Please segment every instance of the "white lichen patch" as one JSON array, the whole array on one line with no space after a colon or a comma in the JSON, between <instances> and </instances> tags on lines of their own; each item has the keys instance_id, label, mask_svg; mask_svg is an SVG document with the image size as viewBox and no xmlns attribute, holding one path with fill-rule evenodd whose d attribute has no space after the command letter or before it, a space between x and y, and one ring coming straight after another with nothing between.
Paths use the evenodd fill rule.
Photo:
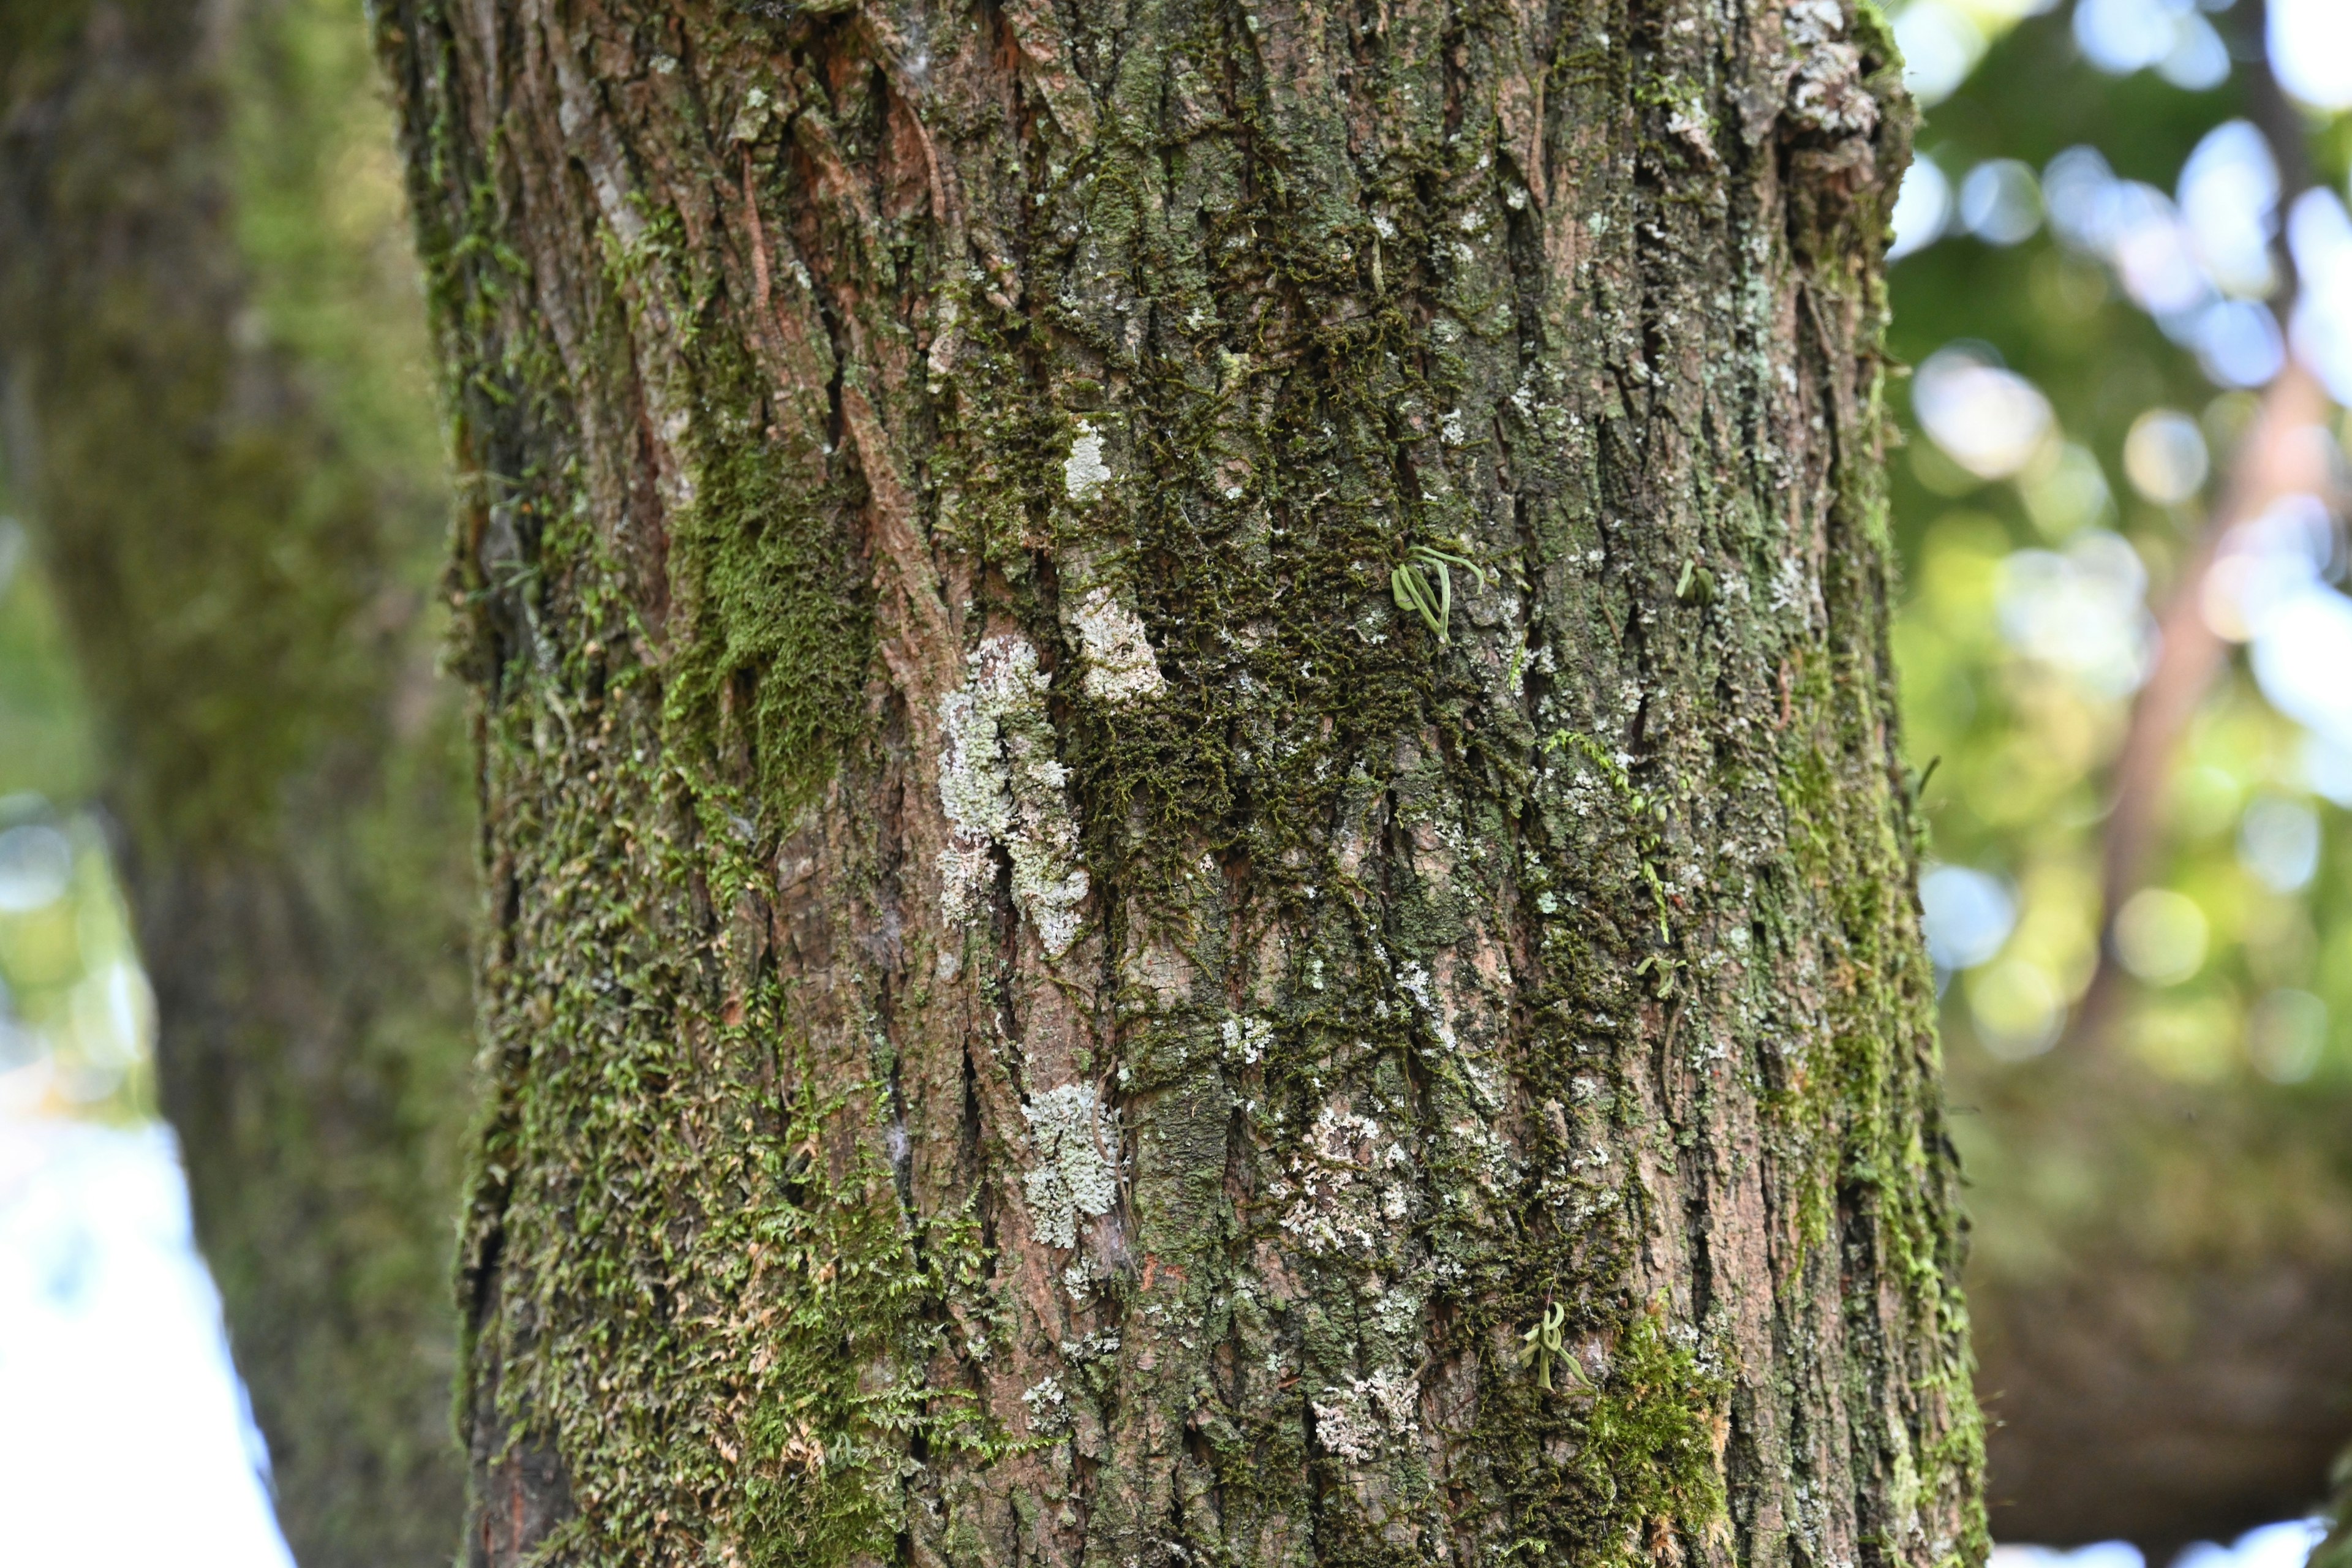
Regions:
<instances>
[{"instance_id":1,"label":"white lichen patch","mask_svg":"<svg viewBox=\"0 0 2352 1568\"><path fill-rule=\"evenodd\" d=\"M1047 684L1032 645L1015 635L989 637L968 658L965 683L943 700L940 794L951 837L940 858L942 917L950 927L968 924L983 910L993 876L992 847L1003 847L1012 863L1013 901L1049 954L1058 956L1075 942L1090 884L1078 852L1078 826L1066 796L1068 772L1055 758L1055 738L1045 706Z\"/></svg>"},{"instance_id":2,"label":"white lichen patch","mask_svg":"<svg viewBox=\"0 0 2352 1568\"><path fill-rule=\"evenodd\" d=\"M1804 625L1810 626L1812 620L1811 610L1812 596L1804 565L1796 556L1783 556L1770 586L1768 608L1776 615L1794 609Z\"/></svg>"},{"instance_id":3,"label":"white lichen patch","mask_svg":"<svg viewBox=\"0 0 2352 1568\"><path fill-rule=\"evenodd\" d=\"M1407 963L1398 974L1398 984L1429 1019L1442 1047L1453 1057L1481 1107L1490 1113L1498 1113L1508 1097L1496 1064L1482 1052L1469 1047L1460 1037L1453 1023L1454 992L1440 988L1419 964Z\"/></svg>"},{"instance_id":4,"label":"white lichen patch","mask_svg":"<svg viewBox=\"0 0 2352 1568\"><path fill-rule=\"evenodd\" d=\"M1221 1037L1225 1058L1240 1065L1255 1065L1263 1060L1272 1044L1273 1031L1271 1023L1265 1018L1237 1015L1228 1016L1222 1025Z\"/></svg>"},{"instance_id":5,"label":"white lichen patch","mask_svg":"<svg viewBox=\"0 0 2352 1568\"><path fill-rule=\"evenodd\" d=\"M1377 1459L1391 1439L1418 1436L1417 1407L1420 1391L1416 1381L1401 1368L1386 1367L1366 1379L1350 1378L1346 1386L1328 1385L1321 1398L1310 1401L1317 1439L1328 1453L1359 1464Z\"/></svg>"},{"instance_id":6,"label":"white lichen patch","mask_svg":"<svg viewBox=\"0 0 2352 1568\"><path fill-rule=\"evenodd\" d=\"M768 125L771 117L772 102L770 95L763 87L754 86L750 89L740 106L730 133L730 140L735 142L750 142L757 140Z\"/></svg>"},{"instance_id":7,"label":"white lichen patch","mask_svg":"<svg viewBox=\"0 0 2352 1568\"><path fill-rule=\"evenodd\" d=\"M1877 125L1880 108L1863 82L1860 50L1843 39L1847 21L1840 0L1795 0L1784 16L1784 33L1796 61L1789 90L1789 112L1801 125L1832 135L1867 136Z\"/></svg>"},{"instance_id":8,"label":"white lichen patch","mask_svg":"<svg viewBox=\"0 0 2352 1568\"><path fill-rule=\"evenodd\" d=\"M934 317L934 336L927 355L927 363L931 380L936 383L949 374L953 366L959 343L958 336L961 305L955 295L950 292L940 300Z\"/></svg>"},{"instance_id":9,"label":"white lichen patch","mask_svg":"<svg viewBox=\"0 0 2352 1568\"><path fill-rule=\"evenodd\" d=\"M1433 994L1430 974L1419 965L1409 963L1399 973L1399 984L1430 1017L1442 1045L1450 1052L1458 1052L1460 1048L1445 1008Z\"/></svg>"},{"instance_id":10,"label":"white lichen patch","mask_svg":"<svg viewBox=\"0 0 2352 1568\"><path fill-rule=\"evenodd\" d=\"M1055 1377L1048 1375L1023 1392L1021 1398L1028 1412L1028 1424L1032 1434L1042 1436L1055 1436L1066 1433L1072 1424L1066 1394Z\"/></svg>"},{"instance_id":11,"label":"white lichen patch","mask_svg":"<svg viewBox=\"0 0 2352 1568\"><path fill-rule=\"evenodd\" d=\"M1092 500L1113 477L1105 458L1102 437L1090 423L1081 419L1077 425L1070 452L1064 465L1066 490L1071 500L1082 503Z\"/></svg>"},{"instance_id":12,"label":"white lichen patch","mask_svg":"<svg viewBox=\"0 0 2352 1568\"><path fill-rule=\"evenodd\" d=\"M1299 1249L1312 1255L1372 1257L1382 1251L1381 1238L1411 1213L1410 1194L1398 1177L1412 1165L1411 1158L1400 1143L1387 1140L1377 1121L1328 1105L1319 1111L1304 1152L1291 1159L1284 1173L1267 1184L1268 1195L1286 1205L1278 1226Z\"/></svg>"},{"instance_id":13,"label":"white lichen patch","mask_svg":"<svg viewBox=\"0 0 2352 1568\"><path fill-rule=\"evenodd\" d=\"M1668 132L1684 142L1704 163L1714 164L1717 156L1703 100L1695 97L1690 100L1675 105L1668 119Z\"/></svg>"},{"instance_id":14,"label":"white lichen patch","mask_svg":"<svg viewBox=\"0 0 2352 1568\"><path fill-rule=\"evenodd\" d=\"M1162 693L1166 688L1143 626L1137 615L1107 586L1098 586L1082 595L1068 620L1080 643L1084 658L1083 686L1090 697L1118 706Z\"/></svg>"},{"instance_id":15,"label":"white lichen patch","mask_svg":"<svg viewBox=\"0 0 2352 1568\"><path fill-rule=\"evenodd\" d=\"M1400 1285L1380 1294L1373 1310L1373 1318L1379 1328L1394 1341L1406 1342L1417 1336L1421 1322L1422 1298Z\"/></svg>"},{"instance_id":16,"label":"white lichen patch","mask_svg":"<svg viewBox=\"0 0 2352 1568\"><path fill-rule=\"evenodd\" d=\"M1076 1247L1079 1216L1097 1216L1109 1211L1117 1198L1116 1170L1107 1150L1097 1093L1090 1087L1072 1084L1045 1091L1023 1105L1034 1162L1023 1184L1032 1226L1038 1237L1051 1247L1066 1249Z\"/></svg>"}]
</instances>

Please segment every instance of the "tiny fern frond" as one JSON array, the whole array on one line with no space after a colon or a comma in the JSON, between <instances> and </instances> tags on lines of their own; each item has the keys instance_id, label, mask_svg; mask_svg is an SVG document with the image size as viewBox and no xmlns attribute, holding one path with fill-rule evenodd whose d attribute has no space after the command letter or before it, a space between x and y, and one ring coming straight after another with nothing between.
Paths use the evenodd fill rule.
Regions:
<instances>
[{"instance_id":1,"label":"tiny fern frond","mask_svg":"<svg viewBox=\"0 0 2352 1568\"><path fill-rule=\"evenodd\" d=\"M1437 605L1432 601L1427 585L1419 570L1411 563L1395 567L1391 576L1392 595L1399 608L1418 613L1443 643L1448 640L1445 625L1439 617Z\"/></svg>"},{"instance_id":2,"label":"tiny fern frond","mask_svg":"<svg viewBox=\"0 0 2352 1568\"><path fill-rule=\"evenodd\" d=\"M1567 1309L1555 1301L1549 1304L1541 1318L1522 1335L1522 1362L1536 1368L1539 1386L1546 1391L1553 1390L1552 1371L1554 1361L1566 1355L1564 1333Z\"/></svg>"},{"instance_id":3,"label":"tiny fern frond","mask_svg":"<svg viewBox=\"0 0 2352 1568\"><path fill-rule=\"evenodd\" d=\"M1399 608L1418 613L1444 645L1450 642L1449 629L1452 595L1451 568L1457 566L1472 574L1481 590L1487 585L1487 574L1479 564L1465 556L1418 544L1412 549L1408 561L1393 569L1391 575L1392 595ZM1437 579L1433 592L1427 576L1433 572Z\"/></svg>"}]
</instances>

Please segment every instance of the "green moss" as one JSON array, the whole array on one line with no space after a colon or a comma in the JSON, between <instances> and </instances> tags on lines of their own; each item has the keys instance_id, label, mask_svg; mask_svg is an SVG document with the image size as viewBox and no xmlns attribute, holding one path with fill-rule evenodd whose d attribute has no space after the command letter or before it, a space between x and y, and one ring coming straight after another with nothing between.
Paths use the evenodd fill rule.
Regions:
<instances>
[{"instance_id":1,"label":"green moss","mask_svg":"<svg viewBox=\"0 0 2352 1568\"><path fill-rule=\"evenodd\" d=\"M893 1100L887 1058L876 1078L851 1078L799 1043L789 991L745 948L720 1017L689 1024L673 1011L692 961L664 937L690 919L680 889L751 889L760 876L749 847L721 821L707 839L693 830L684 764L640 743L656 722L644 704L645 672L624 662L600 694L562 704L609 762L558 800L512 795L521 907L513 937L536 957L527 972L494 961L485 974L502 1093L479 1142L467 1255L477 1268L495 1237L503 1291L536 1307L498 1316L472 1357L495 1368L495 1423L510 1443L551 1439L562 1455L580 1513L541 1549L638 1560L653 1542L730 1542L747 1564L802 1564L887 1555L904 1521L896 1478L909 1448L940 1458L1006 1451L968 1392L916 1375L942 1348L947 1300L971 1299L982 1267L979 1226L970 1214L913 1215L874 1151L887 1144ZM534 766L544 716L562 698L539 677L516 692L488 736L494 789Z\"/></svg>"},{"instance_id":2,"label":"green moss","mask_svg":"<svg viewBox=\"0 0 2352 1568\"><path fill-rule=\"evenodd\" d=\"M727 757L748 757L751 791L771 826L781 825L822 786L844 744L861 732L866 721L861 697L873 647L872 612L838 522L854 512L860 496L848 480L814 494L788 481L782 457L757 437L747 416L729 416L726 409L757 405L744 386L749 371L715 348L698 356L705 407L692 504L673 527L671 565L688 623L667 707L676 742L707 769Z\"/></svg>"},{"instance_id":3,"label":"green moss","mask_svg":"<svg viewBox=\"0 0 2352 1568\"><path fill-rule=\"evenodd\" d=\"M1708 1540L1727 1519L1721 1448L1728 1431L1729 1378L1702 1355L1696 1332L1670 1329L1662 1301L1627 1314L1600 1383L1513 1400L1510 1416L1486 1426L1480 1436L1512 1489L1511 1554L1524 1561L1597 1562L1628 1568L1654 1562L1667 1539L1678 1536L1688 1552ZM1499 1389L1488 1398L1509 1399Z\"/></svg>"}]
</instances>

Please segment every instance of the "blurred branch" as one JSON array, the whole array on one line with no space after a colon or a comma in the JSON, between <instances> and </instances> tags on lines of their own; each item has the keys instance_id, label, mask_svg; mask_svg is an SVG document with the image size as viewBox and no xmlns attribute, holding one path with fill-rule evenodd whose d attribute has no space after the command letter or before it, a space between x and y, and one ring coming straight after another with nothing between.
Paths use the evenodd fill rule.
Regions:
<instances>
[{"instance_id":1,"label":"blurred branch","mask_svg":"<svg viewBox=\"0 0 2352 1568\"><path fill-rule=\"evenodd\" d=\"M2096 966L2067 1030L2072 1043L2099 1046L2112 1024L2125 984L2115 945L2115 924L2125 903L2144 883L2156 837L2161 804L2183 736L2229 652L2205 613L2211 571L2231 534L2289 494L2324 491L2327 482L2316 445L2302 437L2326 416L2326 390L2289 347L2284 367L2264 390L2258 413L2238 445L2222 493L2186 563L2160 620L2157 663L2136 700L2117 761L2103 845L2101 925ZM2311 184L2312 174L2299 118L2263 55L2266 6L2257 2L2242 8L2243 25L2252 31L2246 68L2250 116L2264 138L2278 173L2282 216ZM2273 258L2283 282L2276 307L2283 326L2291 320L2298 288L2292 255L2282 237Z\"/></svg>"},{"instance_id":2,"label":"blurred branch","mask_svg":"<svg viewBox=\"0 0 2352 1568\"><path fill-rule=\"evenodd\" d=\"M2070 1034L2079 1042L2096 1043L2109 1026L2124 984L2113 942L2118 910L2143 884L2158 826L2160 807L2182 738L2228 653L2228 644L2212 627L2205 610L2211 569L2231 534L2287 495L2321 489L2326 481L2316 445L2302 437L2326 414L2326 397L2315 377L2294 356L2264 392L2258 414L2241 440L2221 502L2212 512L2160 618L2157 663L2137 698L2117 762L2103 847L2102 922L2097 965L2075 1015Z\"/></svg>"}]
</instances>

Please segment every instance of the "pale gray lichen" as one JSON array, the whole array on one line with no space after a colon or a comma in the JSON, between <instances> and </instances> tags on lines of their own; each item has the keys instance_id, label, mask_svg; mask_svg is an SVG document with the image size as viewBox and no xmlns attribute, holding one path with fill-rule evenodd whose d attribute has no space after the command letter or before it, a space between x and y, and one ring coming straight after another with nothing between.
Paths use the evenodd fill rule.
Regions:
<instances>
[{"instance_id":1,"label":"pale gray lichen","mask_svg":"<svg viewBox=\"0 0 2352 1568\"><path fill-rule=\"evenodd\" d=\"M1383 1292L1378 1299L1373 1310L1374 1321L1380 1329L1392 1339L1401 1342L1408 1341L1419 1332L1421 1320L1422 1298L1410 1289L1398 1286Z\"/></svg>"},{"instance_id":2,"label":"pale gray lichen","mask_svg":"<svg viewBox=\"0 0 2352 1568\"><path fill-rule=\"evenodd\" d=\"M1068 618L1084 651L1084 686L1088 694L1107 703L1119 705L1163 692L1166 687L1139 617L1108 586L1097 586L1081 595Z\"/></svg>"},{"instance_id":3,"label":"pale gray lichen","mask_svg":"<svg viewBox=\"0 0 2352 1568\"><path fill-rule=\"evenodd\" d=\"M1066 1394L1055 1377L1048 1375L1023 1392L1021 1398L1028 1412L1028 1422L1032 1433L1040 1436L1056 1436L1067 1432L1072 1422Z\"/></svg>"},{"instance_id":4,"label":"pale gray lichen","mask_svg":"<svg viewBox=\"0 0 2352 1568\"><path fill-rule=\"evenodd\" d=\"M1310 1401L1317 1441L1334 1455L1360 1464L1376 1459L1391 1438L1418 1436L1417 1407L1420 1391L1416 1380L1399 1367L1383 1367L1368 1378L1349 1378L1346 1385L1326 1386L1323 1398Z\"/></svg>"},{"instance_id":5,"label":"pale gray lichen","mask_svg":"<svg viewBox=\"0 0 2352 1568\"><path fill-rule=\"evenodd\" d=\"M1024 1188L1034 1232L1050 1247L1066 1249L1076 1247L1079 1215L1095 1216L1109 1212L1117 1197L1116 1171L1107 1154L1097 1092L1088 1086L1071 1084L1046 1090L1023 1105L1035 1163L1024 1178Z\"/></svg>"},{"instance_id":6,"label":"pale gray lichen","mask_svg":"<svg viewBox=\"0 0 2352 1568\"><path fill-rule=\"evenodd\" d=\"M1078 423L1070 453L1064 465L1066 493L1072 500L1082 503L1090 500L1111 479L1112 474L1105 460L1102 438L1090 423L1081 419Z\"/></svg>"},{"instance_id":7,"label":"pale gray lichen","mask_svg":"<svg viewBox=\"0 0 2352 1568\"><path fill-rule=\"evenodd\" d=\"M1796 60L1788 96L1791 116L1801 125L1832 135L1867 136L1877 125L1880 107L1864 84L1859 49L1843 39L1848 19L1839 0L1796 0L1784 16L1784 32Z\"/></svg>"},{"instance_id":8,"label":"pale gray lichen","mask_svg":"<svg viewBox=\"0 0 2352 1568\"><path fill-rule=\"evenodd\" d=\"M1399 974L1399 984L1431 1019L1442 1045L1450 1052L1458 1052L1460 1047L1444 1007L1434 995L1429 973L1418 965L1408 963Z\"/></svg>"},{"instance_id":9,"label":"pale gray lichen","mask_svg":"<svg viewBox=\"0 0 2352 1568\"><path fill-rule=\"evenodd\" d=\"M1223 1024L1221 1033L1225 1054L1228 1058L1243 1065L1255 1065L1265 1058L1272 1043L1273 1030L1269 1021L1261 1017L1235 1015L1227 1017Z\"/></svg>"},{"instance_id":10,"label":"pale gray lichen","mask_svg":"<svg viewBox=\"0 0 2352 1568\"><path fill-rule=\"evenodd\" d=\"M1067 771L1055 757L1055 737L1046 710L1047 679L1039 669L1035 647L1017 635L1001 634L985 638L968 658L965 682L943 700L939 794L952 834L940 861L943 918L951 927L971 922L984 907L992 878L992 847L1003 847L1012 861L1013 902L1049 955L1059 955L1074 942L1082 925L1079 910L1089 891L1088 875L1080 861L1078 826L1066 798Z\"/></svg>"},{"instance_id":11,"label":"pale gray lichen","mask_svg":"<svg viewBox=\"0 0 2352 1568\"><path fill-rule=\"evenodd\" d=\"M1711 165L1718 162L1704 100L1694 93L1689 99L1675 105L1668 120L1668 132L1688 146L1702 163Z\"/></svg>"},{"instance_id":12,"label":"pale gray lichen","mask_svg":"<svg viewBox=\"0 0 2352 1568\"><path fill-rule=\"evenodd\" d=\"M1283 1173L1267 1184L1267 1196L1287 1205L1277 1224L1302 1251L1315 1256L1377 1256L1383 1250L1382 1240L1411 1210L1404 1188L1393 1180L1382 1187L1382 1169L1393 1173L1410 1167L1410 1155L1394 1141L1382 1147L1383 1131L1377 1121L1328 1105L1319 1111L1305 1152L1292 1157Z\"/></svg>"},{"instance_id":13,"label":"pale gray lichen","mask_svg":"<svg viewBox=\"0 0 2352 1568\"><path fill-rule=\"evenodd\" d=\"M763 87L754 86L748 92L740 107L730 133L730 141L741 143L755 142L765 130L771 119L772 102L770 95Z\"/></svg>"}]
</instances>

